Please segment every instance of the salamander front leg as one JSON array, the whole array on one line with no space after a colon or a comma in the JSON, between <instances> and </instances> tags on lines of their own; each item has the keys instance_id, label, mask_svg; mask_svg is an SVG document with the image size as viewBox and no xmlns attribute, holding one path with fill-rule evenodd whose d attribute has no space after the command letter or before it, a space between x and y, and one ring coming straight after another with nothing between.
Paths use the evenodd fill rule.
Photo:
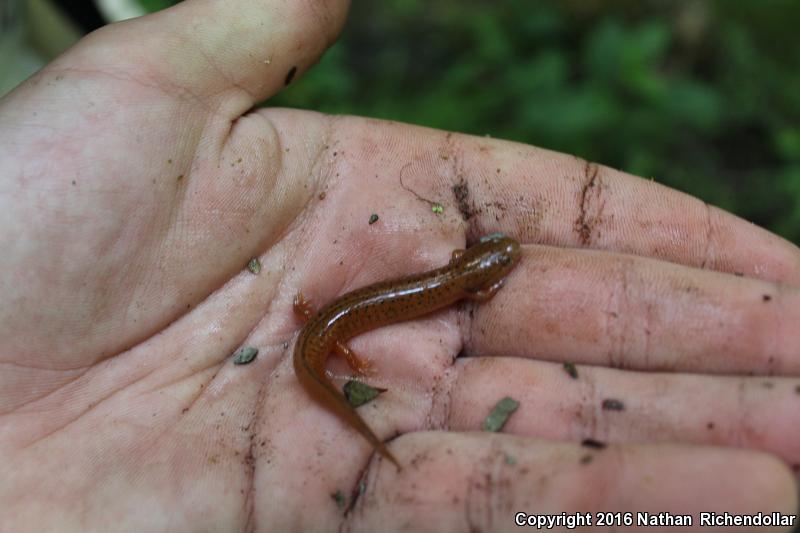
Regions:
<instances>
[{"instance_id":1,"label":"salamander front leg","mask_svg":"<svg viewBox=\"0 0 800 533\"><path fill-rule=\"evenodd\" d=\"M467 295L469 299L480 302L484 302L492 298L499 290L504 284L505 277L488 288L483 290L472 292Z\"/></svg>"},{"instance_id":2,"label":"salamander front leg","mask_svg":"<svg viewBox=\"0 0 800 533\"><path fill-rule=\"evenodd\" d=\"M465 253L466 249L457 249L453 250L449 264L453 264L459 260L461 256Z\"/></svg>"}]
</instances>

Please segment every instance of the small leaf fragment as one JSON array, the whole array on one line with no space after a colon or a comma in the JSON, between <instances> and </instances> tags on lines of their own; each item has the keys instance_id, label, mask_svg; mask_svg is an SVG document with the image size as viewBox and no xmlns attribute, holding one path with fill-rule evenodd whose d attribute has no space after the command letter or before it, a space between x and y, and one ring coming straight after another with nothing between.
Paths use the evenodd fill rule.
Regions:
<instances>
[{"instance_id":1,"label":"small leaf fragment","mask_svg":"<svg viewBox=\"0 0 800 533\"><path fill-rule=\"evenodd\" d=\"M344 509L346 498L341 490L337 490L329 496L336 502L337 507L340 509Z\"/></svg>"},{"instance_id":2,"label":"small leaf fragment","mask_svg":"<svg viewBox=\"0 0 800 533\"><path fill-rule=\"evenodd\" d=\"M379 219L379 215L375 213L372 213L367 224L371 225L378 221Z\"/></svg>"},{"instance_id":3,"label":"small leaf fragment","mask_svg":"<svg viewBox=\"0 0 800 533\"><path fill-rule=\"evenodd\" d=\"M252 258L248 263L247 267L249 271L253 274L259 274L261 270L262 266L259 259L257 258Z\"/></svg>"},{"instance_id":4,"label":"small leaf fragment","mask_svg":"<svg viewBox=\"0 0 800 533\"><path fill-rule=\"evenodd\" d=\"M516 411L519 406L519 402L508 396L498 401L490 413L484 421L483 428L485 431L496 432L500 431L503 427L512 413Z\"/></svg>"},{"instance_id":5,"label":"small leaf fragment","mask_svg":"<svg viewBox=\"0 0 800 533\"><path fill-rule=\"evenodd\" d=\"M381 393L386 391L388 389L379 388L375 388L356 380L351 380L344 384L343 391L345 396L349 404L353 407L358 407L373 400Z\"/></svg>"},{"instance_id":6,"label":"small leaf fragment","mask_svg":"<svg viewBox=\"0 0 800 533\"><path fill-rule=\"evenodd\" d=\"M603 410L612 411L625 411L625 404L620 400L612 398L608 398L603 400L601 406Z\"/></svg>"},{"instance_id":7,"label":"small leaf fragment","mask_svg":"<svg viewBox=\"0 0 800 533\"><path fill-rule=\"evenodd\" d=\"M233 358L233 363L237 365L242 365L251 363L255 359L258 354L258 349L250 346L245 346L247 347L242 347L234 353Z\"/></svg>"},{"instance_id":8,"label":"small leaf fragment","mask_svg":"<svg viewBox=\"0 0 800 533\"><path fill-rule=\"evenodd\" d=\"M431 208L433 213L438 214L444 213L443 212L443 205L437 202L433 204Z\"/></svg>"},{"instance_id":9,"label":"small leaf fragment","mask_svg":"<svg viewBox=\"0 0 800 533\"><path fill-rule=\"evenodd\" d=\"M596 449L601 450L599 449L604 449L607 445L606 443L595 439L589 438L585 438L581 443L582 446L589 448Z\"/></svg>"},{"instance_id":10,"label":"small leaf fragment","mask_svg":"<svg viewBox=\"0 0 800 533\"><path fill-rule=\"evenodd\" d=\"M571 378L576 379L578 378L578 374L576 365L574 363L570 362L564 362L563 367L566 372Z\"/></svg>"}]
</instances>

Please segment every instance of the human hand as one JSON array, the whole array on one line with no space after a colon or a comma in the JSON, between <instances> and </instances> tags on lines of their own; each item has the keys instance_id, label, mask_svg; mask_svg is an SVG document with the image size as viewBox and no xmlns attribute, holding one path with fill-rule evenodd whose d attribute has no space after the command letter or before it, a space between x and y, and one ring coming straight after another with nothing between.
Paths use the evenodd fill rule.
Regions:
<instances>
[{"instance_id":1,"label":"human hand","mask_svg":"<svg viewBox=\"0 0 800 533\"><path fill-rule=\"evenodd\" d=\"M800 253L793 245L700 201L650 182L567 156L527 146L360 118L326 116L299 110L250 109L307 69L337 35L345 16L346 2L230 3L191 1L150 17L110 26L90 36L0 102L0 166L3 170L0 300L0 530L79 530L392 529L513 529L513 512L660 511L795 512L796 485L785 463L800 464L800 331ZM493 300L366 333L351 344L376 366L371 382L391 390L360 411L406 466L400 474L331 413L313 403L294 378L289 354L299 323L290 308L298 289L320 304L353 287L445 264L452 250L496 230L525 243L523 259ZM474 433L495 401L509 394L521 403L501 435ZM250 366L232 366L229 355L243 344L259 347L259 357ZM259 256L263 270L255 276L242 267ZM562 362L578 363L576 380L563 371ZM609 444L603 449L580 445L586 438Z\"/></svg>"}]
</instances>

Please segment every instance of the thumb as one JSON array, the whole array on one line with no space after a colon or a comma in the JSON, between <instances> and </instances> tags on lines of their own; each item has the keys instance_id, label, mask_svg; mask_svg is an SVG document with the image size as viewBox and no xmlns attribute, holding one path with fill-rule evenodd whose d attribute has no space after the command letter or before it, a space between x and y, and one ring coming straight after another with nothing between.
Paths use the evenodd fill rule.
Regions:
<instances>
[{"instance_id":1,"label":"thumb","mask_svg":"<svg viewBox=\"0 0 800 533\"><path fill-rule=\"evenodd\" d=\"M93 67L112 65L116 71L141 72L155 84L184 98L188 90L192 95L203 99L228 98L235 94L240 105L235 106L243 112L259 101L269 98L298 77L316 62L337 37L345 21L349 0L225 0L187 0L168 9L143 17L104 27L81 41L76 50L65 59L89 64ZM98 46L97 39L103 40L103 46Z\"/></svg>"},{"instance_id":2,"label":"thumb","mask_svg":"<svg viewBox=\"0 0 800 533\"><path fill-rule=\"evenodd\" d=\"M187 0L162 12L100 28L0 101L0 169L10 169L2 185L16 192L0 194L0 221L18 221L17 230L0 234L0 249L15 251L0 254L0 270L26 279L26 284L0 284L0 301L31 302L23 308L14 304L14 316L0 308L0 353L39 357L30 372L48 368L82 368L118 353L155 334L239 271L248 258L270 246L302 201L291 194L298 189L292 173L283 172L277 135L264 119L238 120L257 102L273 95L317 60L343 26L348 0ZM59 276L49 276L30 262L56 244L59 248ZM48 315L43 319L36 302L48 300ZM307 120L295 129L314 128ZM29 387L37 395L42 388Z\"/></svg>"}]
</instances>

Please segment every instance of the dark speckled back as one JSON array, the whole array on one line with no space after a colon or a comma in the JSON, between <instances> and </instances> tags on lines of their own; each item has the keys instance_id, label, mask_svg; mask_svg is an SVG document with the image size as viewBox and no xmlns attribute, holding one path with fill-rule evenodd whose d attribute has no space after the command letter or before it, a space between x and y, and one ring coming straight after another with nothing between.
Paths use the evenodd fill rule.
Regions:
<instances>
[{"instance_id":1,"label":"dark speckled back","mask_svg":"<svg viewBox=\"0 0 800 533\"><path fill-rule=\"evenodd\" d=\"M464 251L446 266L404 278L376 283L356 290L344 295L323 308L306 327L317 332L321 335L344 341L366 331L385 325L415 318L442 308L479 291L485 290L504 277L515 265L519 257L519 245L513 239L500 235L495 235Z\"/></svg>"}]
</instances>

